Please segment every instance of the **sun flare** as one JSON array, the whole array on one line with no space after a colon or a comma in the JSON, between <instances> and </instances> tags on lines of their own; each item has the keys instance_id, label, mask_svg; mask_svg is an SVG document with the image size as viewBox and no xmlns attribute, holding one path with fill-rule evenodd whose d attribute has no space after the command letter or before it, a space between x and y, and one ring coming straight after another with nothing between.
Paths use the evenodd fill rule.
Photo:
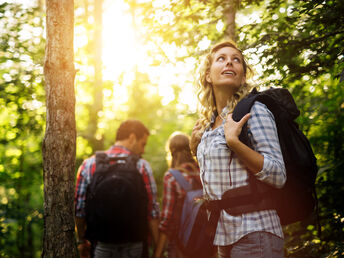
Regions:
<instances>
[{"instance_id":1,"label":"sun flare","mask_svg":"<svg viewBox=\"0 0 344 258\"><path fill-rule=\"evenodd\" d=\"M133 76L135 69L143 73L147 73L152 83L158 86L158 93L162 98L162 104L167 105L170 101L174 100L173 86L177 85L182 89L179 101L184 104L187 104L193 112L196 110L196 98L193 89L193 77L192 72L195 60L190 60L182 63L180 62L175 65L166 63L159 66L154 66L150 65L154 62L154 57L148 56L147 53L152 44L144 44L138 37L139 32L134 29L139 30L141 24L133 24L133 21L128 4L123 1L105 1L103 8L103 47L102 51L103 71L103 79L113 81L117 92L120 91L122 95L122 101L127 98L125 90L125 84L130 82L134 79ZM174 55L184 50L176 47L175 45L166 45L163 46L166 54L175 59ZM118 84L119 77L124 75L126 80Z\"/></svg>"}]
</instances>

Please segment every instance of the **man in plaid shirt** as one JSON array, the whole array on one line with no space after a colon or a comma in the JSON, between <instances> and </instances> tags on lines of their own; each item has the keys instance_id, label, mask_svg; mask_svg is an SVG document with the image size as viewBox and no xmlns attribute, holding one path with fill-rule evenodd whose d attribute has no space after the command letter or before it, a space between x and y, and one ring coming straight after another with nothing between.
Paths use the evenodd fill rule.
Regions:
<instances>
[{"instance_id":1,"label":"man in plaid shirt","mask_svg":"<svg viewBox=\"0 0 344 258\"><path fill-rule=\"evenodd\" d=\"M78 170L77 177L75 199L75 215L78 239L78 247L81 257L90 257L90 244L85 238L86 225L85 216L85 211L86 189L95 171L95 156L92 156L84 161ZM131 154L142 155L149 135L148 129L138 120L127 120L121 124L117 131L115 144L105 151L109 156L116 157L125 157ZM150 230L154 243L156 243L158 237L159 207L157 200L157 189L152 170L148 162L141 158L136 165L141 174L146 187L148 198L148 217ZM98 242L95 253L103 251L109 251L118 256L115 257L120 257L128 252L137 251L138 255L142 250L142 243L121 245L121 247Z\"/></svg>"}]
</instances>

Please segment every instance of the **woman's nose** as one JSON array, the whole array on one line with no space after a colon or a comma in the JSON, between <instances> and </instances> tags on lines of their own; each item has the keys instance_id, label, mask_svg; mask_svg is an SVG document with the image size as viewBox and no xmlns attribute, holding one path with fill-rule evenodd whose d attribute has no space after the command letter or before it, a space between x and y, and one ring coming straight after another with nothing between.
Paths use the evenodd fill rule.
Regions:
<instances>
[{"instance_id":1,"label":"woman's nose","mask_svg":"<svg viewBox=\"0 0 344 258\"><path fill-rule=\"evenodd\" d=\"M226 61L226 66L231 66L232 65L232 61L231 58L228 58Z\"/></svg>"}]
</instances>

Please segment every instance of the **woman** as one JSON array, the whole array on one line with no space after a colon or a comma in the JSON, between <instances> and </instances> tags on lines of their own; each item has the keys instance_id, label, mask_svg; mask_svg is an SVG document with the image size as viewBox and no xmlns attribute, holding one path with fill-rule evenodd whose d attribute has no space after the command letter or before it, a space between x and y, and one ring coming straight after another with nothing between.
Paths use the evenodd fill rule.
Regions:
<instances>
[{"instance_id":1,"label":"woman","mask_svg":"<svg viewBox=\"0 0 344 258\"><path fill-rule=\"evenodd\" d=\"M273 115L263 103L255 102L250 113L246 115L238 122L232 120L231 114L238 101L247 95L251 89L246 80L250 71L241 51L231 42L224 42L213 47L207 56L201 70L198 88L198 97L202 107L200 120L196 123L192 135L192 149L196 153L200 168L200 172L204 193L209 200L220 200L222 195L226 191L247 185L249 173L259 180L278 188L282 187L287 179ZM275 210L264 210L247 213L237 216L232 216L222 209L217 225L214 241L214 245L218 246L219 257L283 257L283 234L279 218ZM238 137L243 125L248 122L248 134L254 149L250 148L241 142Z\"/></svg>"},{"instance_id":2,"label":"woman","mask_svg":"<svg viewBox=\"0 0 344 258\"><path fill-rule=\"evenodd\" d=\"M157 247L154 256L156 258L161 257L165 246L168 243L167 253L168 251L168 257L179 258L184 257L178 247L176 241L177 232L183 203L186 193L178 183L170 171L167 171L164 176L163 182L164 182L163 204L159 228L160 232ZM168 142L169 153L171 156L171 163L170 167L173 169L179 170L188 182L193 185L194 188L202 188L199 175L199 168L191 153L189 142L189 137L186 135L179 132L172 134Z\"/></svg>"}]
</instances>

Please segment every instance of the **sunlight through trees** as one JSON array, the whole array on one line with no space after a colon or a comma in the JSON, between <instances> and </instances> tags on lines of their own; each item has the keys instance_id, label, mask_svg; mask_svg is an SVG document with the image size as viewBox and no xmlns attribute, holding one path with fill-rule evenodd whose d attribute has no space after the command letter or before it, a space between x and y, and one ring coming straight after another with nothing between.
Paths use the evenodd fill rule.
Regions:
<instances>
[{"instance_id":1,"label":"sunlight through trees","mask_svg":"<svg viewBox=\"0 0 344 258\"><path fill-rule=\"evenodd\" d=\"M317 185L322 236L318 236L314 218L284 228L286 238L285 251L287 257L338 257L344 254L344 202L342 196L344 192L343 160L344 154L344 120L343 83L339 79L344 76L344 2L339 0L312 1L242 0L219 1L188 0L182 1L158 0L74 0L74 64L76 71L75 79L76 161L73 166L78 167L83 159L93 154L95 150L109 147L115 139L115 131L121 121L131 117L141 120L149 127L151 133L144 157L152 166L161 198L162 192L162 178L167 167L165 145L168 135L177 130L190 134L197 117L197 99L194 89L198 67L203 56L214 43L233 37L256 72L251 81L262 88L276 86L288 88L293 95L301 112L298 122L310 141L318 160L319 169ZM47 118L46 93L50 83L43 76L44 58L46 54L47 12L46 2L42 0L30 1L19 0L11 1L0 0L0 232L0 257L39 257L43 249L43 170L42 147ZM70 93L64 93L65 100L72 97ZM73 184L73 174L66 184Z\"/></svg>"}]
</instances>

